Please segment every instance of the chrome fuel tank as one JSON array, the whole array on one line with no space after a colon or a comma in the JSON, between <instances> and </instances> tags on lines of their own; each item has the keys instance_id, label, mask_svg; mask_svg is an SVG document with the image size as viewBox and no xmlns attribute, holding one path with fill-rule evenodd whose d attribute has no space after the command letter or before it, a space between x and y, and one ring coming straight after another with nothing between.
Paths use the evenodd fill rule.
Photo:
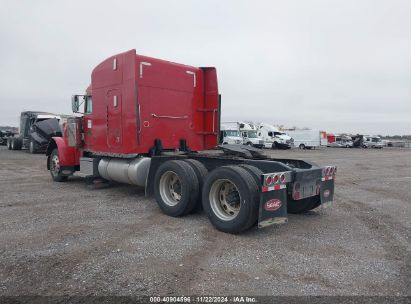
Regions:
<instances>
[{"instance_id":1,"label":"chrome fuel tank","mask_svg":"<svg viewBox=\"0 0 411 304\"><path fill-rule=\"evenodd\" d=\"M125 159L107 158L101 159L98 165L98 171L100 176L107 180L130 184L146 187L146 181L151 161L151 159L147 157L143 157L129 160Z\"/></svg>"}]
</instances>

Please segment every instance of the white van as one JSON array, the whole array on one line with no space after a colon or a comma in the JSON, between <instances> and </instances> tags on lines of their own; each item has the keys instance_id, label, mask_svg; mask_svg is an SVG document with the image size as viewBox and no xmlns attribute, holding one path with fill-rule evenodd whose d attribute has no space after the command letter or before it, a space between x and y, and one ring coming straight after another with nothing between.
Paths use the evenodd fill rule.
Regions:
<instances>
[{"instance_id":1,"label":"white van","mask_svg":"<svg viewBox=\"0 0 411 304\"><path fill-rule=\"evenodd\" d=\"M223 144L235 144L242 145L243 143L243 139L240 134L240 132L236 126L232 124L228 124L222 123L220 127L220 142Z\"/></svg>"},{"instance_id":2,"label":"white van","mask_svg":"<svg viewBox=\"0 0 411 304\"><path fill-rule=\"evenodd\" d=\"M378 136L374 136L366 135L364 136L363 137L364 141L363 142L363 146L367 148L375 148L379 149L383 148L383 144L381 138Z\"/></svg>"},{"instance_id":3,"label":"white van","mask_svg":"<svg viewBox=\"0 0 411 304\"><path fill-rule=\"evenodd\" d=\"M270 148L289 149L293 146L293 142L294 142L293 138L288 135L272 125L264 123L261 123L258 127L258 134L257 132L258 137L262 139L264 143L264 148Z\"/></svg>"},{"instance_id":4,"label":"white van","mask_svg":"<svg viewBox=\"0 0 411 304\"><path fill-rule=\"evenodd\" d=\"M321 145L321 132L318 130L287 130L286 133L294 139L294 145L295 147L299 147L301 149L312 149L319 148Z\"/></svg>"}]
</instances>

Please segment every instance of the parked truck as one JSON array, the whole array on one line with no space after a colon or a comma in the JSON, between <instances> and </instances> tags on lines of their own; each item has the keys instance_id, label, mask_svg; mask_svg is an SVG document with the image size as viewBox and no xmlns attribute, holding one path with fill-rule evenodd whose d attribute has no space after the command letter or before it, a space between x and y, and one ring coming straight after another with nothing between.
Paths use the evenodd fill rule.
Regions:
<instances>
[{"instance_id":1,"label":"parked truck","mask_svg":"<svg viewBox=\"0 0 411 304\"><path fill-rule=\"evenodd\" d=\"M15 133L9 130L0 130L0 145L7 145L7 142L9 137L14 137Z\"/></svg>"},{"instance_id":2,"label":"parked truck","mask_svg":"<svg viewBox=\"0 0 411 304\"><path fill-rule=\"evenodd\" d=\"M294 139L294 143L295 147L297 147L301 149L311 149L320 148L321 146L321 131L317 130L309 130L311 129L305 130L287 130L286 133Z\"/></svg>"},{"instance_id":3,"label":"parked truck","mask_svg":"<svg viewBox=\"0 0 411 304\"><path fill-rule=\"evenodd\" d=\"M259 138L263 140L265 149L266 148L289 149L294 146L294 140L292 137L281 131L276 127L272 125L265 123L261 123L258 127L258 134Z\"/></svg>"},{"instance_id":4,"label":"parked truck","mask_svg":"<svg viewBox=\"0 0 411 304\"><path fill-rule=\"evenodd\" d=\"M17 136L9 137L7 141L7 146L9 150L14 150L29 149L30 153L43 152L45 151L49 142L53 136L62 136L61 128L59 123L61 118L58 115L50 113L33 111L26 111L21 113L20 118L20 124L19 133Z\"/></svg>"},{"instance_id":5,"label":"parked truck","mask_svg":"<svg viewBox=\"0 0 411 304\"><path fill-rule=\"evenodd\" d=\"M182 216L194 211L200 203L211 222L218 230L230 233L238 233L248 229L258 223L258 227L287 222L287 213L301 213L333 201L336 166L321 167L307 161L292 159L276 159L265 156L256 148L240 145L221 145L217 151L221 111L216 69L212 67L200 68L179 64L139 55L133 50L110 57L95 67L91 75L91 84L84 95L74 95L71 100L74 113L82 112L84 116L68 118L62 137L53 137L47 149L47 166L54 181L63 182L74 173L89 180L98 179L125 183L145 187L146 195L154 195L160 209L169 216Z\"/></svg>"},{"instance_id":6,"label":"parked truck","mask_svg":"<svg viewBox=\"0 0 411 304\"><path fill-rule=\"evenodd\" d=\"M243 138L242 138L237 124L231 123L222 123L220 127L220 143L224 144L241 145L243 144Z\"/></svg>"},{"instance_id":7,"label":"parked truck","mask_svg":"<svg viewBox=\"0 0 411 304\"><path fill-rule=\"evenodd\" d=\"M245 145L252 146L260 149L264 147L264 141L260 138L258 136L257 132L257 128L254 124L250 123L242 122L238 122L239 129L242 136L243 137L243 141Z\"/></svg>"}]
</instances>

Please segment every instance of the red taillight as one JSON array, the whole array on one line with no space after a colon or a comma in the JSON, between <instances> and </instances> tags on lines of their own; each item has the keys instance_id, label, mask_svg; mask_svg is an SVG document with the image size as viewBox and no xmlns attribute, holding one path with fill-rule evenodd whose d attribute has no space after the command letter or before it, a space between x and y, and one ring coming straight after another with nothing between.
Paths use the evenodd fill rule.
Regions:
<instances>
[{"instance_id":1,"label":"red taillight","mask_svg":"<svg viewBox=\"0 0 411 304\"><path fill-rule=\"evenodd\" d=\"M330 167L330 175L333 175L334 173L334 167Z\"/></svg>"},{"instance_id":2,"label":"red taillight","mask_svg":"<svg viewBox=\"0 0 411 304\"><path fill-rule=\"evenodd\" d=\"M274 175L273 179L274 183L278 183L279 178L278 175Z\"/></svg>"},{"instance_id":3,"label":"red taillight","mask_svg":"<svg viewBox=\"0 0 411 304\"><path fill-rule=\"evenodd\" d=\"M293 199L295 200L299 200L300 198L300 192L297 191L293 193Z\"/></svg>"},{"instance_id":4,"label":"red taillight","mask_svg":"<svg viewBox=\"0 0 411 304\"><path fill-rule=\"evenodd\" d=\"M285 176L286 175L282 174L280 176L280 181L283 182L284 182L285 178Z\"/></svg>"},{"instance_id":5,"label":"red taillight","mask_svg":"<svg viewBox=\"0 0 411 304\"><path fill-rule=\"evenodd\" d=\"M267 185L271 185L273 181L272 177L269 175L268 175L265 180L266 184Z\"/></svg>"},{"instance_id":6,"label":"red taillight","mask_svg":"<svg viewBox=\"0 0 411 304\"><path fill-rule=\"evenodd\" d=\"M326 175L330 175L331 167L327 167L326 170Z\"/></svg>"},{"instance_id":7,"label":"red taillight","mask_svg":"<svg viewBox=\"0 0 411 304\"><path fill-rule=\"evenodd\" d=\"M334 167L334 173L335 175L337 171L337 167Z\"/></svg>"}]
</instances>

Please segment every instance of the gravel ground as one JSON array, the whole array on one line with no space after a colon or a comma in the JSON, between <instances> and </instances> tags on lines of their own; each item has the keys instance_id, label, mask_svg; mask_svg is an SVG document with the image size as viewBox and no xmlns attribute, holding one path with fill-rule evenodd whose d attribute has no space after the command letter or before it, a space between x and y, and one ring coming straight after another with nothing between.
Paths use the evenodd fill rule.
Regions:
<instances>
[{"instance_id":1,"label":"gravel ground","mask_svg":"<svg viewBox=\"0 0 411 304\"><path fill-rule=\"evenodd\" d=\"M322 165L333 164L338 166L335 201L332 207L313 211L303 215L290 215L288 224L259 229L255 228L241 235L224 234L214 229L204 214L194 214L179 219L162 215L153 198L144 197L144 189L132 186L115 184L103 188L85 184L81 178L73 177L66 183L53 183L45 166L45 155L31 155L24 151L10 151L0 147L0 295L237 295L395 295L410 296L411 150L401 149L366 150L352 149L328 149L308 151L268 151L273 156L306 159Z\"/></svg>"}]
</instances>

